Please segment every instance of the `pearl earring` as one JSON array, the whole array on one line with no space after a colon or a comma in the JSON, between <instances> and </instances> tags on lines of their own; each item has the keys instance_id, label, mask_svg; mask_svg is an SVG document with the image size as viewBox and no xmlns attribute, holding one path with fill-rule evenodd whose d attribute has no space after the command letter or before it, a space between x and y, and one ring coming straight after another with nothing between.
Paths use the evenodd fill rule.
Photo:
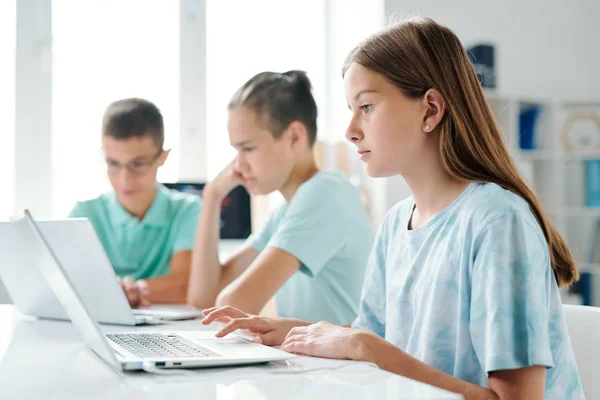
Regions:
<instances>
[{"instance_id":1,"label":"pearl earring","mask_svg":"<svg viewBox=\"0 0 600 400\"><path fill-rule=\"evenodd\" d=\"M426 125L424 129L425 131L429 131L430 127L429 125Z\"/></svg>"}]
</instances>

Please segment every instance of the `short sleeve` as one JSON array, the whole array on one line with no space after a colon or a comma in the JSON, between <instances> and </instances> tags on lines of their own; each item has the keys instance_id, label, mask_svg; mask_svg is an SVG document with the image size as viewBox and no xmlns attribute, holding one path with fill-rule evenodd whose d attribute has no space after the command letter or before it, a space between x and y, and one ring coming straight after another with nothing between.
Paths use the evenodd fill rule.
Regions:
<instances>
[{"instance_id":1,"label":"short sleeve","mask_svg":"<svg viewBox=\"0 0 600 400\"><path fill-rule=\"evenodd\" d=\"M179 221L181 221L177 234L174 246L174 253L182 251L193 250L200 213L202 204L201 200L193 200L195 201L190 201L185 204L184 208L179 216Z\"/></svg>"},{"instance_id":2,"label":"short sleeve","mask_svg":"<svg viewBox=\"0 0 600 400\"><path fill-rule=\"evenodd\" d=\"M516 214L510 214L501 217L486 225L475 239L473 246L472 280L470 322L471 335L476 354L485 372L520 368L536 365L554 367L550 341L550 301L552 285L556 284L550 264L548 248L540 229L534 223Z\"/></svg>"},{"instance_id":3,"label":"short sleeve","mask_svg":"<svg viewBox=\"0 0 600 400\"><path fill-rule=\"evenodd\" d=\"M334 193L324 185L314 185L310 190L298 191L288 206L287 210L267 246L278 248L287 252L292 255L302 263L301 271L311 276L316 276L332 257L338 253L346 243L349 232L345 232L345 219L353 218L353 215L344 215L343 207L338 202L344 201L342 193Z\"/></svg>"},{"instance_id":4,"label":"short sleeve","mask_svg":"<svg viewBox=\"0 0 600 400\"><path fill-rule=\"evenodd\" d=\"M387 238L385 232L385 221L378 231L368 262L364 285L362 291L358 316L352 324L352 328L368 330L375 333L381 337L385 337L386 296L386 272Z\"/></svg>"},{"instance_id":5,"label":"short sleeve","mask_svg":"<svg viewBox=\"0 0 600 400\"><path fill-rule=\"evenodd\" d=\"M282 204L272 213L264 224L260 227L258 231L250 235L246 241L246 245L253 248L259 252L261 252L265 249L275 230L279 219L281 218L281 214L285 212L285 204Z\"/></svg>"},{"instance_id":6,"label":"short sleeve","mask_svg":"<svg viewBox=\"0 0 600 400\"><path fill-rule=\"evenodd\" d=\"M70 218L80 218L89 217L88 213L87 212L87 208L84 203L79 202L78 201L70 212L68 216Z\"/></svg>"}]
</instances>

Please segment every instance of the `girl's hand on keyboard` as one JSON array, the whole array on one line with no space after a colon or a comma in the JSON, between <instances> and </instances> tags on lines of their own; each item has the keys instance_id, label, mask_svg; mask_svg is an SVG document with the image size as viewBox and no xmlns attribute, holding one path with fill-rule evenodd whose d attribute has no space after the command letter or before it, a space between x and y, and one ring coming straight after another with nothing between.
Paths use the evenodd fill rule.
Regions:
<instances>
[{"instance_id":1,"label":"girl's hand on keyboard","mask_svg":"<svg viewBox=\"0 0 600 400\"><path fill-rule=\"evenodd\" d=\"M216 334L216 337L223 337L237 330L242 330L245 336L251 335L253 340L258 343L271 346L281 344L290 330L295 327L309 325L311 323L295 319L283 318L274 318L262 317L251 315L230 306L224 306L203 310L204 318L201 323L207 325L213 322L219 322L226 325Z\"/></svg>"}]
</instances>

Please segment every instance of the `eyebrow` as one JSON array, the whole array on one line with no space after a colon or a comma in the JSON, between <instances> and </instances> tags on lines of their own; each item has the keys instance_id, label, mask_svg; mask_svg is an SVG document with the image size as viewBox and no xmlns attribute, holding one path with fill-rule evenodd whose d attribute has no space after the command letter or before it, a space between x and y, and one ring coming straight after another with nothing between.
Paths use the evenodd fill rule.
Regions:
<instances>
[{"instance_id":1,"label":"eyebrow","mask_svg":"<svg viewBox=\"0 0 600 400\"><path fill-rule=\"evenodd\" d=\"M126 163L127 164L135 162L138 162L146 159L150 159L152 157L150 156L139 156L131 160ZM120 163L120 161L109 157L107 157L104 159L108 162L113 162Z\"/></svg>"},{"instance_id":2,"label":"eyebrow","mask_svg":"<svg viewBox=\"0 0 600 400\"><path fill-rule=\"evenodd\" d=\"M374 90L360 90L362 91L358 92L354 98L354 100L356 100L362 95L366 93L375 93L378 91Z\"/></svg>"},{"instance_id":3,"label":"eyebrow","mask_svg":"<svg viewBox=\"0 0 600 400\"><path fill-rule=\"evenodd\" d=\"M356 96L354 97L354 101L358 100L359 97L364 94L369 93L377 93L377 91L375 90L366 90L366 89L358 92ZM347 106L349 110L353 110L352 109L349 103Z\"/></svg>"},{"instance_id":4,"label":"eyebrow","mask_svg":"<svg viewBox=\"0 0 600 400\"><path fill-rule=\"evenodd\" d=\"M233 148L234 146L235 148L250 144L253 142L250 140L246 140L233 144Z\"/></svg>"}]
</instances>

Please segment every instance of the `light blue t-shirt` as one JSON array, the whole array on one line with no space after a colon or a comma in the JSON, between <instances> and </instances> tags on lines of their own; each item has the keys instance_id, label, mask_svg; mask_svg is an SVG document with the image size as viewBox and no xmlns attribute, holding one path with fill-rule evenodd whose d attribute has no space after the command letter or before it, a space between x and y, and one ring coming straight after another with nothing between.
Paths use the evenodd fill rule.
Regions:
<instances>
[{"instance_id":1,"label":"light blue t-shirt","mask_svg":"<svg viewBox=\"0 0 600 400\"><path fill-rule=\"evenodd\" d=\"M352 327L371 330L424 363L460 379L488 388L488 372L537 365L547 366L545 399L580 399L584 396L564 317L559 291L550 263L549 251L542 231L527 203L520 197L494 184L472 183L454 202L425 225L414 230L407 230L414 205L412 197L402 201L389 211L378 233L369 262L359 315Z\"/></svg>"},{"instance_id":2,"label":"light blue t-shirt","mask_svg":"<svg viewBox=\"0 0 600 400\"><path fill-rule=\"evenodd\" d=\"M323 320L338 324L350 324L357 315L363 281L369 253L373 242L373 232L358 190L340 173L320 171L300 186L290 202L282 204L270 217L261 230L248 239L249 245L259 251L269 247L279 248L292 255L302 263L301 268L276 292L277 313L283 317L296 318L313 322Z\"/></svg>"}]
</instances>

